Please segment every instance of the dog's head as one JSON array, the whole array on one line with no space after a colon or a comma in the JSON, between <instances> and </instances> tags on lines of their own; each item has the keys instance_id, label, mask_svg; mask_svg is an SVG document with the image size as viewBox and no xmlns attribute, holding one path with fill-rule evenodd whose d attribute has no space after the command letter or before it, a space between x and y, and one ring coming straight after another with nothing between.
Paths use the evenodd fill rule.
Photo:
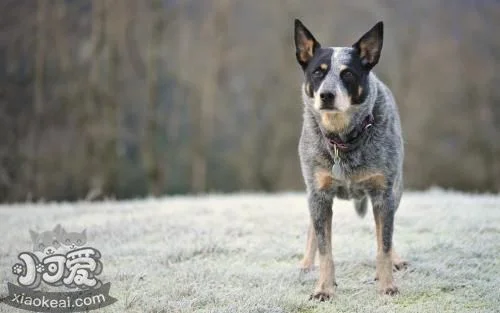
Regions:
<instances>
[{"instance_id":1,"label":"dog's head","mask_svg":"<svg viewBox=\"0 0 500 313\"><path fill-rule=\"evenodd\" d=\"M295 20L295 40L297 60L304 72L305 78L302 91L305 105L310 106L319 119L320 123L327 132L341 133L349 129L351 124L356 124L371 111L374 101L370 101L372 97L373 82L369 79L372 68L378 63L382 48L383 40L383 23L379 22L350 47L333 47L323 48L310 32L299 20Z\"/></svg>"}]
</instances>

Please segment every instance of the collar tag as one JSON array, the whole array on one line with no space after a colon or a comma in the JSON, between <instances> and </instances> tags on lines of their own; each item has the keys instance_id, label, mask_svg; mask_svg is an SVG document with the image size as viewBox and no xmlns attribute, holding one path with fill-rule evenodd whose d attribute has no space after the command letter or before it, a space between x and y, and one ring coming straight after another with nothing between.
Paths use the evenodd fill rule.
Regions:
<instances>
[{"instance_id":1,"label":"collar tag","mask_svg":"<svg viewBox=\"0 0 500 313\"><path fill-rule=\"evenodd\" d=\"M340 180L344 180L344 172L340 164L341 160L339 156L337 145L334 145L334 164L332 167L332 174L334 178Z\"/></svg>"}]
</instances>

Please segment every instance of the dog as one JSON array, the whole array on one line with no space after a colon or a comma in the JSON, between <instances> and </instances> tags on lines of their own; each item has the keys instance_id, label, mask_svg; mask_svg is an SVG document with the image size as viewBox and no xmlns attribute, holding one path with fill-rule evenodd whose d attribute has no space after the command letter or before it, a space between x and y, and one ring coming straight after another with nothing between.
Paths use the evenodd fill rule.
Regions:
<instances>
[{"instance_id":1,"label":"dog","mask_svg":"<svg viewBox=\"0 0 500 313\"><path fill-rule=\"evenodd\" d=\"M303 122L299 145L299 155L302 173L305 183L311 220L304 257L300 263L301 269L307 271L313 267L316 251L319 251L319 278L311 298L325 301L334 296L336 287L335 270L332 253L332 207L334 198L353 199L356 211L361 217L366 214L368 198L371 200L376 228L377 249L376 264L376 278L381 293L391 295L399 293L393 279L393 266L399 270L408 264L396 254L392 241L394 220L403 190L403 167L404 149L399 115L392 92L372 71L379 60L383 44L383 22L379 22L350 47L323 47L300 21L296 18L294 35L297 60L304 74L304 81L302 85L303 111Z\"/></svg>"}]
</instances>

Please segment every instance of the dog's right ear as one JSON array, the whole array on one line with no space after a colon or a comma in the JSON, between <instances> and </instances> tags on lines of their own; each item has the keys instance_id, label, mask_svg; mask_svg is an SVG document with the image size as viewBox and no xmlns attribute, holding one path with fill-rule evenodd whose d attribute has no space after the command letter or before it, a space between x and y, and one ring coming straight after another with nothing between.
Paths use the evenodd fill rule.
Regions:
<instances>
[{"instance_id":1,"label":"dog's right ear","mask_svg":"<svg viewBox=\"0 0 500 313\"><path fill-rule=\"evenodd\" d=\"M297 19L295 19L295 35L294 35L296 50L296 55L298 63L301 65L302 69L305 69L312 58L316 50L322 46L315 40L315 39L309 30Z\"/></svg>"},{"instance_id":2,"label":"dog's right ear","mask_svg":"<svg viewBox=\"0 0 500 313\"><path fill-rule=\"evenodd\" d=\"M380 56L383 44L383 31L384 29L383 22L380 21L371 29L360 38L352 47L356 50L360 57L362 65L368 70L370 70L378 63Z\"/></svg>"}]
</instances>

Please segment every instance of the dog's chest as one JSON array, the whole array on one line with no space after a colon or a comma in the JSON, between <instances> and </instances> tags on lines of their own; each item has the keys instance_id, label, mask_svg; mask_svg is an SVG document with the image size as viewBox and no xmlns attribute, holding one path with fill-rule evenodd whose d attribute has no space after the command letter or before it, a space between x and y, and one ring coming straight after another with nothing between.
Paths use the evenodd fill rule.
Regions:
<instances>
[{"instance_id":1,"label":"dog's chest","mask_svg":"<svg viewBox=\"0 0 500 313\"><path fill-rule=\"evenodd\" d=\"M320 190L340 190L344 193L346 193L345 197L349 198L362 196L366 191L373 190L380 190L385 189L387 183L385 175L381 171L368 169L362 169L350 171L341 165L336 166L334 162L331 166L322 166L317 168L315 174L315 179L316 187Z\"/></svg>"}]
</instances>

